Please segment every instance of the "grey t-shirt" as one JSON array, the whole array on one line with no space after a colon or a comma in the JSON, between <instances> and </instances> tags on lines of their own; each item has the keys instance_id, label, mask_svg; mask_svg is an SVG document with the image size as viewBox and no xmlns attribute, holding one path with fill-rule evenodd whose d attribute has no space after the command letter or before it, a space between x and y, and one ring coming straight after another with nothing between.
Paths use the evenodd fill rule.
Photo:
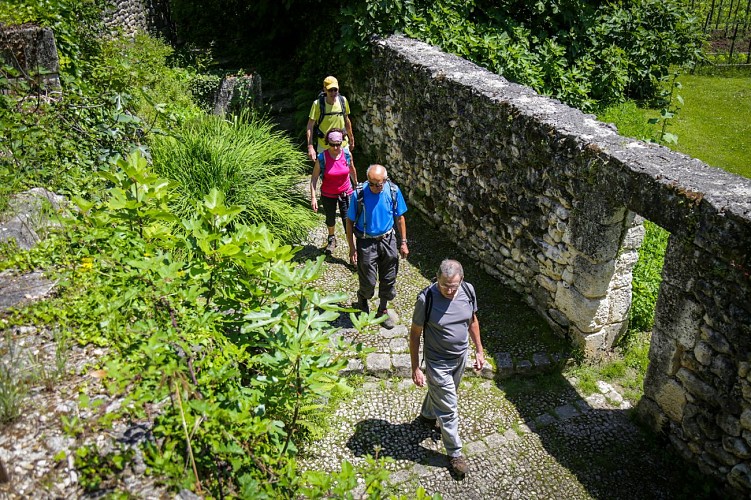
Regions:
<instances>
[{"instance_id":1,"label":"grey t-shirt","mask_svg":"<svg viewBox=\"0 0 751 500\"><path fill-rule=\"evenodd\" d=\"M476 299L474 305L462 286L458 289L453 299L447 299L440 292L435 282L429 288L418 295L412 319L412 323L423 328L425 358L431 360L448 360L464 355L468 347L468 329L474 314L477 310ZM425 307L426 293L432 293L433 301L430 316L426 325L425 316ZM471 293L476 297L474 289L471 284L465 282Z\"/></svg>"}]
</instances>

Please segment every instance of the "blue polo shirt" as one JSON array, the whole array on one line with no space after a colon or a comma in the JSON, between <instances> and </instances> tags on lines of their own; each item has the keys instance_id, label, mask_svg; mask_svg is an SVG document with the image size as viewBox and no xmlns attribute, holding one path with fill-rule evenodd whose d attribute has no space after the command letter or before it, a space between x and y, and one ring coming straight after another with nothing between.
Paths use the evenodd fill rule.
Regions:
<instances>
[{"instance_id":1,"label":"blue polo shirt","mask_svg":"<svg viewBox=\"0 0 751 500\"><path fill-rule=\"evenodd\" d=\"M347 217L354 222L355 229L360 232L372 236L377 236L385 233L392 229L394 224L394 218L403 215L408 210L400 189L393 183L387 181L379 195L372 192L368 183L366 182L362 191L364 202L363 212L356 221L358 201L358 189L353 193L347 213ZM396 211L394 211L391 190L396 191Z\"/></svg>"}]
</instances>

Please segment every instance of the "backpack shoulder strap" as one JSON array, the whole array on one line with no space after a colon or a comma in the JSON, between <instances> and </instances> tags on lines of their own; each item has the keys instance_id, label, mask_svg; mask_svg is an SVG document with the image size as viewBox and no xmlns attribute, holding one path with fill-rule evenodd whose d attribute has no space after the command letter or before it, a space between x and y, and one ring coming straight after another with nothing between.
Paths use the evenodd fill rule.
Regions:
<instances>
[{"instance_id":1,"label":"backpack shoulder strap","mask_svg":"<svg viewBox=\"0 0 751 500\"><path fill-rule=\"evenodd\" d=\"M351 155L347 150L343 150L344 156L345 154L345 159L348 167L352 166L351 165Z\"/></svg>"},{"instance_id":2,"label":"backpack shoulder strap","mask_svg":"<svg viewBox=\"0 0 751 500\"><path fill-rule=\"evenodd\" d=\"M322 91L319 95L318 100L319 109L320 111L317 123L319 125L321 124L325 116L325 95Z\"/></svg>"},{"instance_id":3,"label":"backpack shoulder strap","mask_svg":"<svg viewBox=\"0 0 751 500\"><path fill-rule=\"evenodd\" d=\"M396 217L396 213L398 208L397 198L398 186L397 186L390 181L387 181L387 185L388 183L392 202L392 208L394 217Z\"/></svg>"},{"instance_id":4,"label":"backpack shoulder strap","mask_svg":"<svg viewBox=\"0 0 751 500\"><path fill-rule=\"evenodd\" d=\"M425 330L425 325L428 323L432 309L433 301L433 294L431 289L432 283L422 291L425 293L425 307L423 329L423 334Z\"/></svg>"},{"instance_id":5,"label":"backpack shoulder strap","mask_svg":"<svg viewBox=\"0 0 751 500\"><path fill-rule=\"evenodd\" d=\"M319 163L320 171L320 177L323 177L325 170L326 165L325 156L325 151L318 154L317 157Z\"/></svg>"},{"instance_id":6,"label":"backpack shoulder strap","mask_svg":"<svg viewBox=\"0 0 751 500\"><path fill-rule=\"evenodd\" d=\"M467 296L469 297L472 306L473 312L474 315L475 302L476 298L473 292L470 288L466 283L467 282L463 281L461 283L462 288Z\"/></svg>"},{"instance_id":7,"label":"backpack shoulder strap","mask_svg":"<svg viewBox=\"0 0 751 500\"><path fill-rule=\"evenodd\" d=\"M345 97L340 94L339 93L338 98L341 108L342 116L346 118L347 115L345 103Z\"/></svg>"},{"instance_id":8,"label":"backpack shoulder strap","mask_svg":"<svg viewBox=\"0 0 751 500\"><path fill-rule=\"evenodd\" d=\"M357 200L356 214L355 216L354 225L355 225L364 211L364 188L367 181L357 185L355 189ZM363 228L366 229L365 220L363 220Z\"/></svg>"}]
</instances>

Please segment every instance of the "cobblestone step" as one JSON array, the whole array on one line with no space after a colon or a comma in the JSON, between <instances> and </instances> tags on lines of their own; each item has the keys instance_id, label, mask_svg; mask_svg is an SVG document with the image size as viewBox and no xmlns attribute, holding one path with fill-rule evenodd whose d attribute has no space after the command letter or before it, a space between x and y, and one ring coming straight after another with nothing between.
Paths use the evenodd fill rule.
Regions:
<instances>
[{"instance_id":1,"label":"cobblestone step","mask_svg":"<svg viewBox=\"0 0 751 500\"><path fill-rule=\"evenodd\" d=\"M348 366L339 373L344 376L353 375L369 375L381 378L398 377L411 378L411 365L408 341L408 329L403 325L398 325L392 329L381 328L375 336L363 339L351 337L355 332L346 329L342 331L342 336L351 342L362 341L365 346L375 350L366 354L364 360L360 358L351 358L348 362ZM510 352L501 352L492 354L496 367L488 362L480 372L470 369L466 370L465 376L483 377L487 379L506 378L513 376L526 376L550 373L558 370L568 358L567 353L550 353L538 352L533 354L530 359L514 359ZM422 361L422 351L419 357Z\"/></svg>"}]
</instances>

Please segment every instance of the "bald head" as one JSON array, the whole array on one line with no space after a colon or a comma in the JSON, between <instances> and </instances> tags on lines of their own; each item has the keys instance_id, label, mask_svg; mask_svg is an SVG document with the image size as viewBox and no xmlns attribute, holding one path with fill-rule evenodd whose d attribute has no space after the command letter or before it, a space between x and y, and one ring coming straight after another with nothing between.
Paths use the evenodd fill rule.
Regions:
<instances>
[{"instance_id":1,"label":"bald head","mask_svg":"<svg viewBox=\"0 0 751 500\"><path fill-rule=\"evenodd\" d=\"M373 164L368 167L367 172L367 177L369 186L371 191L376 193L380 193L387 179L387 173L386 169L381 165L377 164Z\"/></svg>"},{"instance_id":2,"label":"bald head","mask_svg":"<svg viewBox=\"0 0 751 500\"><path fill-rule=\"evenodd\" d=\"M387 178L387 171L385 167L379 164L371 164L368 168L366 174L369 181L373 181L380 182Z\"/></svg>"}]
</instances>

